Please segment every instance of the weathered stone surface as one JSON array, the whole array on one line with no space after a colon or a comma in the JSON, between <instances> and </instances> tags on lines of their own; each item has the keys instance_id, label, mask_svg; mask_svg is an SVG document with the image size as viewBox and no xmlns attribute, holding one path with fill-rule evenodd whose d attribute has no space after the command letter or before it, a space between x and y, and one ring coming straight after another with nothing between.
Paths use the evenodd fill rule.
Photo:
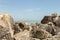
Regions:
<instances>
[{"instance_id":1,"label":"weathered stone surface","mask_svg":"<svg viewBox=\"0 0 60 40\"><path fill-rule=\"evenodd\" d=\"M52 14L52 16L44 16L44 17L41 22L42 24L46 24L46 23L50 22L54 23L55 26L59 26L60 28L60 16L59 16L55 13L56 14Z\"/></svg>"},{"instance_id":2,"label":"weathered stone surface","mask_svg":"<svg viewBox=\"0 0 60 40\"><path fill-rule=\"evenodd\" d=\"M16 40L30 40L30 36L31 36L29 31L25 30L25 31L15 34L14 36Z\"/></svg>"},{"instance_id":3,"label":"weathered stone surface","mask_svg":"<svg viewBox=\"0 0 60 40\"><path fill-rule=\"evenodd\" d=\"M10 15L6 14L1 14L0 17L0 40L60 40L60 16L56 15L58 14L54 14L51 16L45 16L41 22L42 23L36 23L34 26L33 24L31 25L25 22L15 22L14 24L14 21L12 17Z\"/></svg>"},{"instance_id":4,"label":"weathered stone surface","mask_svg":"<svg viewBox=\"0 0 60 40\"><path fill-rule=\"evenodd\" d=\"M34 38L29 39L32 40L39 40L41 39Z\"/></svg>"},{"instance_id":5,"label":"weathered stone surface","mask_svg":"<svg viewBox=\"0 0 60 40\"><path fill-rule=\"evenodd\" d=\"M31 37L35 38L44 39L52 36L50 33L44 30L37 30L37 31L32 33L33 36Z\"/></svg>"},{"instance_id":6,"label":"weathered stone surface","mask_svg":"<svg viewBox=\"0 0 60 40\"><path fill-rule=\"evenodd\" d=\"M14 28L14 36L17 32L18 33L21 31L18 25L19 24L15 24L13 30Z\"/></svg>"},{"instance_id":7,"label":"weathered stone surface","mask_svg":"<svg viewBox=\"0 0 60 40\"><path fill-rule=\"evenodd\" d=\"M60 40L60 35L56 35L49 38L43 39L41 40Z\"/></svg>"},{"instance_id":8,"label":"weathered stone surface","mask_svg":"<svg viewBox=\"0 0 60 40\"><path fill-rule=\"evenodd\" d=\"M22 32L18 33L14 35L14 38L17 40L39 40L41 39L33 38L31 36L30 31L25 30Z\"/></svg>"},{"instance_id":9,"label":"weathered stone surface","mask_svg":"<svg viewBox=\"0 0 60 40\"><path fill-rule=\"evenodd\" d=\"M54 24L50 22L46 24L40 24L40 25L37 30L43 29L44 30L52 34L53 35L55 35L55 31L56 32L54 27L56 26L52 25Z\"/></svg>"},{"instance_id":10,"label":"weathered stone surface","mask_svg":"<svg viewBox=\"0 0 60 40\"><path fill-rule=\"evenodd\" d=\"M60 28L60 17L58 16L54 18L53 19L53 23L56 25L54 26L59 26Z\"/></svg>"},{"instance_id":11,"label":"weathered stone surface","mask_svg":"<svg viewBox=\"0 0 60 40\"><path fill-rule=\"evenodd\" d=\"M49 22L52 22L52 17L50 16L44 16L44 17L41 22L43 24L45 24Z\"/></svg>"},{"instance_id":12,"label":"weathered stone surface","mask_svg":"<svg viewBox=\"0 0 60 40\"><path fill-rule=\"evenodd\" d=\"M30 25L28 23L24 22L19 22L17 23L20 29L23 30L31 30L32 29Z\"/></svg>"},{"instance_id":13,"label":"weathered stone surface","mask_svg":"<svg viewBox=\"0 0 60 40\"><path fill-rule=\"evenodd\" d=\"M0 24L4 29L4 27L8 28L10 33L11 33L11 37L13 37L13 30L12 30L14 22L12 17L10 15L6 14L1 14L0 17Z\"/></svg>"}]
</instances>

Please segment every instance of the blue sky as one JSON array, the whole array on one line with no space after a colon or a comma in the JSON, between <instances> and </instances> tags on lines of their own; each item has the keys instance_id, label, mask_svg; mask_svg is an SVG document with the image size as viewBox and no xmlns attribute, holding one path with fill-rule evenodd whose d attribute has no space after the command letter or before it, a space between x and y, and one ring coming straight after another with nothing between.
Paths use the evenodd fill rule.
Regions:
<instances>
[{"instance_id":1,"label":"blue sky","mask_svg":"<svg viewBox=\"0 0 60 40\"><path fill-rule=\"evenodd\" d=\"M2 13L6 12L10 14L12 16L14 16L12 17L16 20L40 20L46 15L50 15L54 12L58 12L56 13L60 14L60 0L0 0L0 13Z\"/></svg>"}]
</instances>

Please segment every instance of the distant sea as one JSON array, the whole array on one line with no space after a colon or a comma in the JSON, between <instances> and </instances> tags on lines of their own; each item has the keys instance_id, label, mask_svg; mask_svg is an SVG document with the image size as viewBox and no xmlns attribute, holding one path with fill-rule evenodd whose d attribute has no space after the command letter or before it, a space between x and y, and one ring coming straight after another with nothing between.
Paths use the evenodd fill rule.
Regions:
<instances>
[{"instance_id":1,"label":"distant sea","mask_svg":"<svg viewBox=\"0 0 60 40\"><path fill-rule=\"evenodd\" d=\"M32 23L40 23L40 21L38 20L26 20L28 21L24 21L31 24Z\"/></svg>"},{"instance_id":2,"label":"distant sea","mask_svg":"<svg viewBox=\"0 0 60 40\"><path fill-rule=\"evenodd\" d=\"M32 24L36 23L40 23L40 20L19 20L20 22L24 21L22 22L27 22L27 23L31 24L34 23Z\"/></svg>"}]
</instances>

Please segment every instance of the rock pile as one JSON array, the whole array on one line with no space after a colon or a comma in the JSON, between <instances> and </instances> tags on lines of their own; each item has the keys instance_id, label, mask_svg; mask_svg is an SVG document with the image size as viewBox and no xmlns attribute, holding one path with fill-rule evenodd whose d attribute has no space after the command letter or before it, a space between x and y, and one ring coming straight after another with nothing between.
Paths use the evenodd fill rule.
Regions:
<instances>
[{"instance_id":1,"label":"rock pile","mask_svg":"<svg viewBox=\"0 0 60 40\"><path fill-rule=\"evenodd\" d=\"M9 15L7 14L0 14L0 40L60 40L60 16L57 15L57 13L55 13L50 16L46 16L42 19L41 23L36 23L31 25L25 22L14 22L13 18Z\"/></svg>"}]
</instances>

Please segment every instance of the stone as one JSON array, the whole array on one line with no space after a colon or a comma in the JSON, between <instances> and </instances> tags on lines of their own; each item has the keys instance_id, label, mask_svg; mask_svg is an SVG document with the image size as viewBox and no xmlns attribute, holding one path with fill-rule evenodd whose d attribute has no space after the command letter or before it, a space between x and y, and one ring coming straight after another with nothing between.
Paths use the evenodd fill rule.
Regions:
<instances>
[{"instance_id":1,"label":"stone","mask_svg":"<svg viewBox=\"0 0 60 40\"><path fill-rule=\"evenodd\" d=\"M18 25L16 24L15 23L13 30L14 28L14 36L17 32L18 33L21 31Z\"/></svg>"},{"instance_id":2,"label":"stone","mask_svg":"<svg viewBox=\"0 0 60 40\"><path fill-rule=\"evenodd\" d=\"M9 31L11 35L12 38L13 36L13 29L14 21L12 17L8 14L4 13L6 14L1 14L0 17L0 25L4 28L5 26L8 30L9 28Z\"/></svg>"},{"instance_id":3,"label":"stone","mask_svg":"<svg viewBox=\"0 0 60 40\"><path fill-rule=\"evenodd\" d=\"M19 27L22 31L27 30L32 30L32 28L28 23L24 22L19 22L17 23Z\"/></svg>"},{"instance_id":4,"label":"stone","mask_svg":"<svg viewBox=\"0 0 60 40\"><path fill-rule=\"evenodd\" d=\"M41 21L42 24L45 24L49 22L52 22L52 17L50 16L44 16L44 17Z\"/></svg>"},{"instance_id":5,"label":"stone","mask_svg":"<svg viewBox=\"0 0 60 40\"><path fill-rule=\"evenodd\" d=\"M60 35L55 35L50 38L42 39L43 40L60 40Z\"/></svg>"},{"instance_id":6,"label":"stone","mask_svg":"<svg viewBox=\"0 0 60 40\"><path fill-rule=\"evenodd\" d=\"M56 25L54 26L59 26L60 28L60 17L58 16L54 18L53 19L53 23Z\"/></svg>"},{"instance_id":7,"label":"stone","mask_svg":"<svg viewBox=\"0 0 60 40\"><path fill-rule=\"evenodd\" d=\"M31 38L31 40L39 40L41 39L35 38Z\"/></svg>"},{"instance_id":8,"label":"stone","mask_svg":"<svg viewBox=\"0 0 60 40\"><path fill-rule=\"evenodd\" d=\"M31 36L30 38L31 34L30 36L30 31L25 30L23 31L18 33L14 35L14 38L17 40L30 40Z\"/></svg>"},{"instance_id":9,"label":"stone","mask_svg":"<svg viewBox=\"0 0 60 40\"><path fill-rule=\"evenodd\" d=\"M52 13L52 17L57 17L59 15L56 13Z\"/></svg>"},{"instance_id":10,"label":"stone","mask_svg":"<svg viewBox=\"0 0 60 40\"><path fill-rule=\"evenodd\" d=\"M40 24L40 25L37 30L43 29L44 30L52 34L53 35L55 35L55 28L53 27L55 27L52 22L50 22L46 24Z\"/></svg>"},{"instance_id":11,"label":"stone","mask_svg":"<svg viewBox=\"0 0 60 40\"><path fill-rule=\"evenodd\" d=\"M33 38L44 39L52 36L50 33L44 30L37 30L37 31L32 33L33 37L32 35Z\"/></svg>"}]
</instances>

